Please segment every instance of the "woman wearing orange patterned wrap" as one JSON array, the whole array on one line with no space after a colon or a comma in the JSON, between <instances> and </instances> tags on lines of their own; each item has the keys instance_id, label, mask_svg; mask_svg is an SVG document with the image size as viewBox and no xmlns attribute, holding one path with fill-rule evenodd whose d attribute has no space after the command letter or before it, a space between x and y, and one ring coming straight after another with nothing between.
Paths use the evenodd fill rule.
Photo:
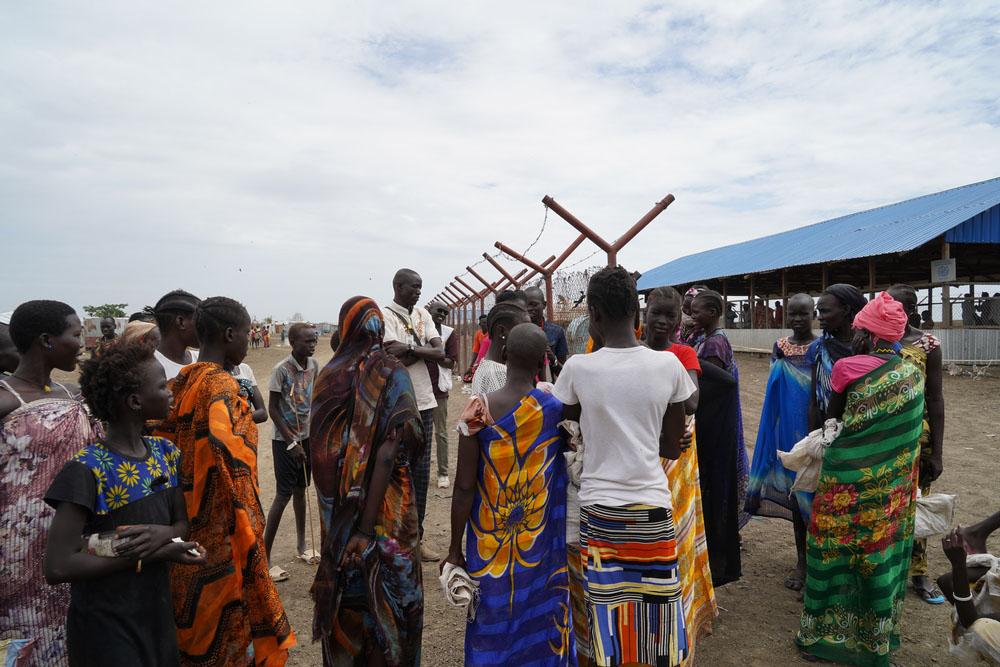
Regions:
<instances>
[{"instance_id":1,"label":"woman wearing orange patterned wrap","mask_svg":"<svg viewBox=\"0 0 1000 667\"><path fill-rule=\"evenodd\" d=\"M260 503L257 470L257 430L251 406L240 395L239 383L225 370L225 364L238 365L246 355L250 319L243 305L222 296L203 300L196 312L196 327L202 347L198 362L183 368L173 384L174 402L167 418L155 433L171 440L181 449L180 481L184 490L191 528L189 537L207 549L207 564L198 566L175 566L172 571L172 593L182 664L244 665L284 665L295 638L268 571L263 541L264 517Z\"/></svg>"}]
</instances>

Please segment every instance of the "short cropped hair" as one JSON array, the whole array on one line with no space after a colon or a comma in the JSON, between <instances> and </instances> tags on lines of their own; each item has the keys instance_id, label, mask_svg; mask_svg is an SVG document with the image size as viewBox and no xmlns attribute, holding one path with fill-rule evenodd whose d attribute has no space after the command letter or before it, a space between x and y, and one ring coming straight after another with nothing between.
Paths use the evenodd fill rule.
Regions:
<instances>
[{"instance_id":1,"label":"short cropped hair","mask_svg":"<svg viewBox=\"0 0 1000 667\"><path fill-rule=\"evenodd\" d=\"M587 290L587 301L589 306L606 318L617 320L628 318L633 318L639 307L635 281L630 273L626 269L620 267L607 267L595 273L590 279Z\"/></svg>"},{"instance_id":2,"label":"short cropped hair","mask_svg":"<svg viewBox=\"0 0 1000 667\"><path fill-rule=\"evenodd\" d=\"M288 338L290 341L296 339L301 335L307 331L315 328L312 324L303 322L297 322L290 325L288 332Z\"/></svg>"},{"instance_id":3,"label":"short cropped hair","mask_svg":"<svg viewBox=\"0 0 1000 667\"><path fill-rule=\"evenodd\" d=\"M195 312L195 327L198 337L201 342L217 339L228 328L234 328L250 322L249 313L243 305L236 300L226 297L219 296L217 297L210 297L200 302Z\"/></svg>"},{"instance_id":4,"label":"short cropped hair","mask_svg":"<svg viewBox=\"0 0 1000 667\"><path fill-rule=\"evenodd\" d=\"M174 319L178 315L190 315L194 314L201 300L189 292L180 289L169 292L159 299L153 308L153 314L157 325L161 332L166 333L172 328Z\"/></svg>"},{"instance_id":5,"label":"short cropped hair","mask_svg":"<svg viewBox=\"0 0 1000 667\"><path fill-rule=\"evenodd\" d=\"M62 302L51 300L34 300L23 303L16 308L11 316L9 327L10 336L17 350L22 354L27 353L36 339L43 334L48 334L52 336L59 336L69 328L66 320L68 316L75 314L75 310L70 306Z\"/></svg>"}]
</instances>

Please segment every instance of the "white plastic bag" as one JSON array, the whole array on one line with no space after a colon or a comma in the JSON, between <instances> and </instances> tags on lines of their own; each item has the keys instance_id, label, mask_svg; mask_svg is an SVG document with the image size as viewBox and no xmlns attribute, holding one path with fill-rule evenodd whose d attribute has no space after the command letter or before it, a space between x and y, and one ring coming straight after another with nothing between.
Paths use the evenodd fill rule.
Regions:
<instances>
[{"instance_id":1,"label":"white plastic bag","mask_svg":"<svg viewBox=\"0 0 1000 667\"><path fill-rule=\"evenodd\" d=\"M566 530L566 538L567 544L578 545L580 541L580 505L578 496L580 487L583 465L584 445L579 422L568 420L563 420L557 425L567 431L570 437L570 443L576 450L568 450L564 454L569 480L567 487Z\"/></svg>"},{"instance_id":2,"label":"white plastic bag","mask_svg":"<svg viewBox=\"0 0 1000 667\"><path fill-rule=\"evenodd\" d=\"M927 539L941 536L949 532L953 524L954 517L955 501L956 496L942 493L934 493L922 497L918 497L916 501L916 511L914 533L914 539Z\"/></svg>"},{"instance_id":3,"label":"white plastic bag","mask_svg":"<svg viewBox=\"0 0 1000 667\"><path fill-rule=\"evenodd\" d=\"M449 604L462 609L466 611L468 622L474 620L480 600L479 584L462 568L451 563L446 562L439 578L442 589Z\"/></svg>"},{"instance_id":4,"label":"white plastic bag","mask_svg":"<svg viewBox=\"0 0 1000 667\"><path fill-rule=\"evenodd\" d=\"M835 440L842 430L842 423L835 419L827 419L822 428L814 430L801 440L795 444L789 452L777 452L781 462L787 469L797 472L791 491L815 492L817 486L825 449Z\"/></svg>"}]
</instances>

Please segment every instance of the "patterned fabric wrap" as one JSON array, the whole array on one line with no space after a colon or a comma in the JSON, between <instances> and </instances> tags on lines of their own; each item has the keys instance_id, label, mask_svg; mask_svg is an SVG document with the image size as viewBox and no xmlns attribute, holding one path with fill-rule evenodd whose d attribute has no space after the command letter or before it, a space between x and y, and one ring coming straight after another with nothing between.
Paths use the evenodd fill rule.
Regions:
<instances>
[{"instance_id":1,"label":"patterned fabric wrap","mask_svg":"<svg viewBox=\"0 0 1000 667\"><path fill-rule=\"evenodd\" d=\"M88 444L71 459L88 467L95 478L97 495L94 514L103 515L149 496L177 486L177 471L181 451L169 441L162 438L144 437L150 456L143 462L135 462L111 452L100 442ZM163 483L157 484L158 479L166 479Z\"/></svg>"},{"instance_id":2,"label":"patterned fabric wrap","mask_svg":"<svg viewBox=\"0 0 1000 667\"><path fill-rule=\"evenodd\" d=\"M700 360L716 357L723 362L725 370L731 374L736 381L736 385L734 413L724 426L729 432L725 436L735 440L737 453L736 482L739 508L738 523L740 530L749 521L750 515L744 510L747 490L750 467L745 445L741 404L739 397L739 369L731 346L722 329L718 329L697 341L694 346Z\"/></svg>"},{"instance_id":3,"label":"patterned fabric wrap","mask_svg":"<svg viewBox=\"0 0 1000 667\"><path fill-rule=\"evenodd\" d=\"M815 368L815 376L816 380L814 388L816 405L820 422L825 422L830 398L833 392L831 381L833 366L839 359L853 355L851 346L838 340L828 333L824 331L810 346L806 355L806 361L810 366Z\"/></svg>"},{"instance_id":4,"label":"patterned fabric wrap","mask_svg":"<svg viewBox=\"0 0 1000 667\"><path fill-rule=\"evenodd\" d=\"M173 406L154 434L172 441L181 451L180 482L184 492L190 526L190 538L207 549L207 564L196 566L173 565L170 572L178 641L182 664L245 665L252 643L253 659L258 665L284 665L289 647L295 646L295 638L269 572L263 538L264 516L260 503L257 463L257 429L250 404L240 395L238 382L217 363L198 362L183 368L173 382Z\"/></svg>"},{"instance_id":5,"label":"patterned fabric wrap","mask_svg":"<svg viewBox=\"0 0 1000 667\"><path fill-rule=\"evenodd\" d=\"M917 366L920 371L926 376L926 365L929 354L940 347L940 341L933 335L925 333L917 341L902 346L900 353L902 357ZM927 556L927 539L914 539L914 543L910 568L910 576L927 576L929 572L929 566ZM930 457L932 450L930 438L930 426L925 405L924 415L920 440L920 453L922 460ZM920 490L923 495L931 494L931 481L924 479L920 479Z\"/></svg>"},{"instance_id":6,"label":"patterned fabric wrap","mask_svg":"<svg viewBox=\"0 0 1000 667\"><path fill-rule=\"evenodd\" d=\"M311 591L315 604L313 638L322 642L324 665L366 665L368 650L380 650L389 667L419 665L423 614L423 597L419 551L418 513L411 466L424 452L424 433L409 374L397 360L383 350L384 319L374 300L359 296L347 300L340 311L341 344L333 358L320 373L314 387L311 422L311 462L322 518L322 559ZM351 567L342 572L339 563L364 507L371 474L370 464L380 444L397 433L401 440L375 527L375 541L360 568Z\"/></svg>"},{"instance_id":7,"label":"patterned fabric wrap","mask_svg":"<svg viewBox=\"0 0 1000 667\"><path fill-rule=\"evenodd\" d=\"M581 509L581 552L583 557L586 585L585 591L594 663L600 667L637 663L667 667L681 664L687 657L689 645L685 622L682 585L678 569L674 527L671 509L635 504L619 507L592 505Z\"/></svg>"},{"instance_id":8,"label":"patterned fabric wrap","mask_svg":"<svg viewBox=\"0 0 1000 667\"><path fill-rule=\"evenodd\" d=\"M792 519L791 510L797 509L807 523L810 517L813 494L804 492L790 493L796 474L785 468L778 459L778 451L787 452L809 433L808 417L812 377L812 367L806 358L809 345L794 345L786 336L775 343L752 463L746 505L749 514Z\"/></svg>"},{"instance_id":9,"label":"patterned fabric wrap","mask_svg":"<svg viewBox=\"0 0 1000 667\"><path fill-rule=\"evenodd\" d=\"M914 364L895 357L848 387L843 432L826 450L807 535L807 574L804 602L797 642L802 649L817 657L844 664L889 666L890 653L900 645L899 629L912 545L917 481L917 463L924 406L924 376Z\"/></svg>"},{"instance_id":10,"label":"patterned fabric wrap","mask_svg":"<svg viewBox=\"0 0 1000 667\"><path fill-rule=\"evenodd\" d=\"M43 562L48 528L55 513L43 500L45 492L64 464L84 445L103 436L100 424L91 418L82 402L66 398L46 398L25 404L8 414L0 424L0 577L0 639L29 640L32 658L40 665L57 666L68 664L65 627L69 601L69 585L48 585L43 576Z\"/></svg>"},{"instance_id":11,"label":"patterned fabric wrap","mask_svg":"<svg viewBox=\"0 0 1000 667\"><path fill-rule=\"evenodd\" d=\"M563 451L563 440L557 425L562 420L563 405L550 394L536 389L524 397L514 409L476 434L480 449L477 484L466 535L468 572L478 582L481 596L476 618L467 627L465 641L466 665L487 666L524 665L575 666L576 659L570 602L566 542L566 488L568 481Z\"/></svg>"},{"instance_id":12,"label":"patterned fabric wrap","mask_svg":"<svg viewBox=\"0 0 1000 667\"><path fill-rule=\"evenodd\" d=\"M688 449L676 460L662 459L671 491L675 524L677 559L682 579L685 619L689 640L688 658L685 664L693 664L696 640L712 633L713 620L718 615L718 611L709 562L701 497L696 436Z\"/></svg>"},{"instance_id":13,"label":"patterned fabric wrap","mask_svg":"<svg viewBox=\"0 0 1000 667\"><path fill-rule=\"evenodd\" d=\"M581 552L578 544L567 544L567 559L569 571L571 613L578 663L583 664L592 657L590 645L590 634L585 596L585 582Z\"/></svg>"}]
</instances>

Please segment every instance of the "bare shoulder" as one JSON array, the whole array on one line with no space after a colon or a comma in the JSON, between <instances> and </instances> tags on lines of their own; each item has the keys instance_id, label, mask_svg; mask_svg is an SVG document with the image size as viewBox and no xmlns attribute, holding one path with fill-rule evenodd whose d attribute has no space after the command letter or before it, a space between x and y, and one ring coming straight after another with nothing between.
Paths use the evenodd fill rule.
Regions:
<instances>
[{"instance_id":1,"label":"bare shoulder","mask_svg":"<svg viewBox=\"0 0 1000 667\"><path fill-rule=\"evenodd\" d=\"M20 401L8 391L0 386L0 419L4 418L20 406Z\"/></svg>"}]
</instances>

